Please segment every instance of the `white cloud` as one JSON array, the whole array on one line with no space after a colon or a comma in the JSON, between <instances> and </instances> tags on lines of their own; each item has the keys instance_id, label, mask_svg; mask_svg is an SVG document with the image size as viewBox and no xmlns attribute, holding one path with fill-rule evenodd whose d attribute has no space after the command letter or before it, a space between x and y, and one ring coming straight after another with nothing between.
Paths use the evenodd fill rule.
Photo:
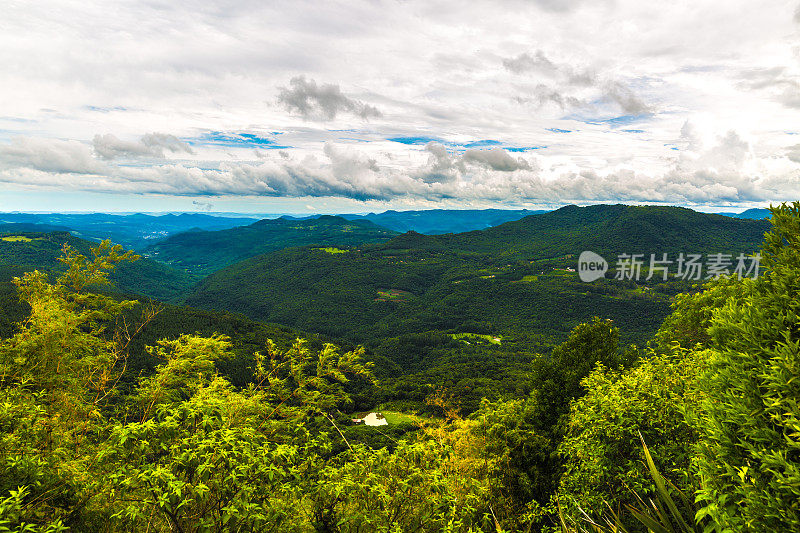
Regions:
<instances>
[{"instance_id":1,"label":"white cloud","mask_svg":"<svg viewBox=\"0 0 800 533\"><path fill-rule=\"evenodd\" d=\"M183 163L167 163L142 167L110 166L92 155L88 146L72 141L50 141L46 146L37 140L19 139L0 148L0 182L113 193L161 194L181 196L250 196L308 198L340 197L361 201L420 201L455 199L470 202L531 202L541 204L615 202L654 202L699 205L710 203L763 203L775 200L787 200L800 193L797 167L791 163L797 147L790 147L781 167L768 168L754 153L750 144L734 131L721 136L705 148L689 123L682 128L682 138L693 148L678 152L656 172L647 173L624 165L602 169L562 170L548 158L515 157L501 148L449 150L439 143L430 143L417 152L416 162L398 169L392 157L364 153L350 146L326 143L320 155L281 155L276 151L270 152L259 162L222 162L215 168L204 168Z\"/></svg>"},{"instance_id":2,"label":"white cloud","mask_svg":"<svg viewBox=\"0 0 800 533\"><path fill-rule=\"evenodd\" d=\"M463 202L571 201L762 202L794 195L800 166L796 137L800 120L797 1L776 0L759 10L743 0L675 2L669 7L633 0L606 2L510 0L501 7L488 0L457 4L443 0L363 3L292 3L176 1L139 3L86 1L68 7L48 1L10 4L4 11L0 44L3 81L0 88L0 192L40 187L55 191L99 190L111 194L325 196L378 199L411 208L450 198ZM232 133L237 142L203 140L208 132Z\"/></svg>"},{"instance_id":3,"label":"white cloud","mask_svg":"<svg viewBox=\"0 0 800 533\"><path fill-rule=\"evenodd\" d=\"M137 141L124 141L111 134L95 135L93 141L94 152L103 159L110 160L122 157L148 157L163 158L166 150L173 153L182 153L190 154L194 153L190 146L173 135L153 132L144 135Z\"/></svg>"},{"instance_id":4,"label":"white cloud","mask_svg":"<svg viewBox=\"0 0 800 533\"><path fill-rule=\"evenodd\" d=\"M96 160L88 146L78 141L41 138L33 137L15 137L8 145L0 145L0 167L12 168L19 167L54 173L69 173L90 174L101 173L108 170L106 166Z\"/></svg>"},{"instance_id":5,"label":"white cloud","mask_svg":"<svg viewBox=\"0 0 800 533\"><path fill-rule=\"evenodd\" d=\"M648 105L620 80L602 76L590 69L552 62L540 49L532 55L526 52L515 57L502 59L502 64L508 70L516 74L530 74L546 78L557 87L552 87L547 83L538 83L534 90L534 97L540 105L551 102L562 108L584 106L589 105L588 101L569 94L588 87L593 87L602 99L615 103L624 114L637 115L650 113L654 110ZM531 99L523 96L515 99L521 102L531 101Z\"/></svg>"}]
</instances>

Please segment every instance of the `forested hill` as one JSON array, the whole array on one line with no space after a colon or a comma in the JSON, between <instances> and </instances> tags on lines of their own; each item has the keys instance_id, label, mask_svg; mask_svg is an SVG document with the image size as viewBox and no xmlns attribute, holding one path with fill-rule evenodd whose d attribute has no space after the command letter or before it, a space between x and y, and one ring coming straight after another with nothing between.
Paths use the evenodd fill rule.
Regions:
<instances>
[{"instance_id":1,"label":"forested hill","mask_svg":"<svg viewBox=\"0 0 800 533\"><path fill-rule=\"evenodd\" d=\"M515 257L521 254L539 259L579 253L584 250L592 250L601 254L622 253L716 253L725 253L755 250L769 227L768 220L741 220L719 215L702 213L679 207L608 205L598 205L585 207L566 206L555 211L527 217L484 230L461 234L436 236L431 238L446 248L454 247L495 254L504 257Z\"/></svg>"},{"instance_id":2,"label":"forested hill","mask_svg":"<svg viewBox=\"0 0 800 533\"><path fill-rule=\"evenodd\" d=\"M291 218L265 219L246 226L218 231L194 231L174 235L149 247L145 253L149 256L176 267L200 274L208 274L247 258L288 247L311 245L322 246L354 246L385 241L397 235L395 231L386 229L366 220L349 221L337 216L324 215L317 218L300 220Z\"/></svg>"},{"instance_id":3,"label":"forested hill","mask_svg":"<svg viewBox=\"0 0 800 533\"><path fill-rule=\"evenodd\" d=\"M758 249L769 223L765 221L740 220L673 207L638 207L620 206L566 207L550 213L534 215L487 230L451 235L430 236L409 232L384 243L344 251L313 248L290 249L255 257L220 271L201 282L186 299L187 304L203 308L231 310L255 318L360 341L426 331L466 331L514 338L530 350L562 340L571 328L595 315L616 320L627 340L646 342L669 311L670 296L691 286L691 282L671 278L668 282L652 280L646 290L629 280L600 280L588 285L579 281L576 274L565 269L576 265L578 255L584 250L599 252L612 264L618 253L668 253L674 258L679 253L722 254L751 253Z\"/></svg>"},{"instance_id":4,"label":"forested hill","mask_svg":"<svg viewBox=\"0 0 800 533\"><path fill-rule=\"evenodd\" d=\"M85 255L90 256L90 248L97 244L74 236L67 231L43 232L6 231L0 233L0 282L8 283L12 277L21 275L24 271L37 270L58 270L64 266L57 259L61 256L63 244L69 244ZM122 263L111 276L111 280L118 291L142 295L167 301L183 294L198 279L185 272L146 258L142 258L138 261ZM9 227L20 227L14 224Z\"/></svg>"},{"instance_id":5,"label":"forested hill","mask_svg":"<svg viewBox=\"0 0 800 533\"><path fill-rule=\"evenodd\" d=\"M416 211L401 211L389 210L382 213L372 213L365 215L355 215L345 214L341 216L350 220L368 220L386 228L400 232L414 231L419 233L430 234L458 233L483 229L522 218L529 215L543 213L547 211L492 209L468 210L436 209Z\"/></svg>"}]
</instances>

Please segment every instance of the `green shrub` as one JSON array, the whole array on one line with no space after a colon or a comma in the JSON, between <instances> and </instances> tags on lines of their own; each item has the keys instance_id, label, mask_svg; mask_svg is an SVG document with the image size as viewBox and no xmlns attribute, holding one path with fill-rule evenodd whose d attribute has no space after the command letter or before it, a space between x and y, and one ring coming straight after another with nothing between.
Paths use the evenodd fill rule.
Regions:
<instances>
[{"instance_id":1,"label":"green shrub","mask_svg":"<svg viewBox=\"0 0 800 533\"><path fill-rule=\"evenodd\" d=\"M699 496L706 506L698 514L712 518L716 531L800 531L800 203L773 208L773 228L766 236L761 261L768 272L756 280L744 280L742 301L731 299L713 315L710 331L712 347L709 351L709 368L700 384L707 395L698 424L702 434L697 463L704 484Z\"/></svg>"}]
</instances>

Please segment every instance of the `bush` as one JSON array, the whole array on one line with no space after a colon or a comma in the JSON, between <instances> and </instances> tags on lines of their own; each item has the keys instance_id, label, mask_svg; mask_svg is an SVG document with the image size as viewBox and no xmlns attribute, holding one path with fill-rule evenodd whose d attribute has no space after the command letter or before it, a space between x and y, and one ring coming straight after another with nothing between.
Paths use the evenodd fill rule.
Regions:
<instances>
[{"instance_id":1,"label":"bush","mask_svg":"<svg viewBox=\"0 0 800 533\"><path fill-rule=\"evenodd\" d=\"M597 517L607 510L606 502L614 509L624 509L624 505L636 506L639 497L646 501L655 498L655 485L646 465L639 434L648 443L660 471L683 492L693 493L697 482L688 475L692 447L698 437L683 415L686 407L695 404L697 393L694 388L699 370L703 365L702 354L676 349L671 354L648 357L634 368L622 372L610 370L600 364L581 384L587 389L586 395L572 404L566 436L559 449L566 462L566 472L561 478L558 499L565 513L573 519L579 518L578 506L591 515Z\"/></svg>"},{"instance_id":2,"label":"bush","mask_svg":"<svg viewBox=\"0 0 800 533\"><path fill-rule=\"evenodd\" d=\"M703 414L698 421L702 436L697 463L704 484L699 495L706 504L699 514L712 518L716 531L800 531L800 339L800 203L773 208L773 228L766 236L761 259L768 272L756 280L750 279L743 281L742 300L730 299L713 317L709 332L713 345L709 352L709 369L700 383L708 398L702 404Z\"/></svg>"}]
</instances>

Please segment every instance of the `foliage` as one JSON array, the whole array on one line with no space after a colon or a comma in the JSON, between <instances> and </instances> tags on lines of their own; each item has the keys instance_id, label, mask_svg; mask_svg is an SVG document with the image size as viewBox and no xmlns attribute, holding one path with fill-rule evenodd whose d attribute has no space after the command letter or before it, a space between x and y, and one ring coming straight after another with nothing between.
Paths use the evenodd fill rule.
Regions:
<instances>
[{"instance_id":1,"label":"foliage","mask_svg":"<svg viewBox=\"0 0 800 533\"><path fill-rule=\"evenodd\" d=\"M721 277L704 284L700 292L688 292L677 295L671 305L673 312L667 316L655 336L656 345L663 351L669 351L673 345L677 344L687 349L706 346L710 344L711 338L708 331L714 312L722 307L731 298L741 298L744 285L735 277Z\"/></svg>"},{"instance_id":2,"label":"foliage","mask_svg":"<svg viewBox=\"0 0 800 533\"><path fill-rule=\"evenodd\" d=\"M587 393L571 405L566 435L558 450L566 461L566 468L558 490L558 499L565 515L577 520L583 514L599 518L608 508L622 509L656 497L656 487L648 470L642 448L630 445L640 437L648 442L661 471L682 492L691 494L699 485L689 471L692 447L697 441L697 435L684 415L699 402L699 394L696 389L698 376L704 366L703 353L674 348L669 354L647 356L635 367L622 371L611 370L600 364L581 382Z\"/></svg>"},{"instance_id":3,"label":"foliage","mask_svg":"<svg viewBox=\"0 0 800 533\"><path fill-rule=\"evenodd\" d=\"M482 463L475 465L475 456L464 457L452 448L451 443L432 440L413 443L402 443L391 453L387 449L373 450L359 446L339 457L342 462L324 469L314 489L313 520L322 531L354 532L359 531L479 531L482 526L490 530L491 521L485 499L488 493L486 479L474 469L481 469Z\"/></svg>"},{"instance_id":4,"label":"foliage","mask_svg":"<svg viewBox=\"0 0 800 533\"><path fill-rule=\"evenodd\" d=\"M718 530L793 530L799 526L797 419L800 284L800 204L778 208L763 251L769 272L757 280L718 280L676 300L649 351L621 345L625 328L648 340L679 283L651 284L648 292L621 280L582 284L566 269L568 250L579 245L605 253L620 245L642 253L682 230L689 236L674 243L748 247L763 222L741 222L679 210L609 206L565 209L480 232L432 237L409 233L384 243L333 254L311 247L278 252L238 265L200 288L233 298L270 296L260 303L263 314L367 344L340 348L317 336L304 341L290 328L252 322L241 316L166 306L154 309L103 290L133 256L106 242L86 254L81 245L65 247L59 264L47 237L1 242L16 254L0 271L5 276L15 275L19 305L11 305L8 287L0 285L0 304L11 313L0 328L21 317L13 334L0 342L0 530L54 531L544 531L560 517L578 529L690 531L706 526ZM383 428L350 425L353 414L381 403L381 409L419 410L416 417L401 413ZM42 270L21 274L24 257L45 263L54 281ZM691 492L699 488L702 507L694 522ZM388 287L403 298L375 298ZM343 224L322 218L309 224Z\"/></svg>"},{"instance_id":5,"label":"foliage","mask_svg":"<svg viewBox=\"0 0 800 533\"><path fill-rule=\"evenodd\" d=\"M755 280L744 280L741 300L731 299L713 315L709 331L712 347L709 351L709 369L701 383L707 397L697 423L702 433L699 452L698 466L703 482L700 494L705 505L700 514L712 518L715 530L787 531L800 529L800 379L800 247L800 203L772 208L773 229L766 235L761 259L768 272Z\"/></svg>"},{"instance_id":6,"label":"foliage","mask_svg":"<svg viewBox=\"0 0 800 533\"><path fill-rule=\"evenodd\" d=\"M85 504L86 494L83 489L92 481L86 469L96 460L94 442L104 419L104 409L115 393L114 386L121 373L120 365L124 363L124 331L106 335L109 319L135 304L130 301L118 301L106 296L84 292L86 287L107 284L109 273L118 262L130 259L131 255L105 241L94 250L92 259L88 259L69 246L65 246L62 260L67 268L52 285L45 274L34 271L14 280L21 298L32 311L14 336L0 343L0 425L4 429L0 446L0 490L7 491L14 489L25 479L26 516L34 523L44 518L68 520L73 512Z\"/></svg>"},{"instance_id":7,"label":"foliage","mask_svg":"<svg viewBox=\"0 0 800 533\"><path fill-rule=\"evenodd\" d=\"M642 437L641 441L649 475L655 485L656 495L645 502L637 493L632 494L638 502L635 506L627 504L624 512L616 512L611 505L606 503L607 509L600 518L593 518L580 508L580 518L566 517L559 503L559 520L562 533L628 533L634 526L628 527L624 525L622 517L629 515L636 525L645 527L648 532L659 533L699 533L703 528L695 522L696 506L691 500L690 495L677 488L661 475L645 442Z\"/></svg>"}]
</instances>

